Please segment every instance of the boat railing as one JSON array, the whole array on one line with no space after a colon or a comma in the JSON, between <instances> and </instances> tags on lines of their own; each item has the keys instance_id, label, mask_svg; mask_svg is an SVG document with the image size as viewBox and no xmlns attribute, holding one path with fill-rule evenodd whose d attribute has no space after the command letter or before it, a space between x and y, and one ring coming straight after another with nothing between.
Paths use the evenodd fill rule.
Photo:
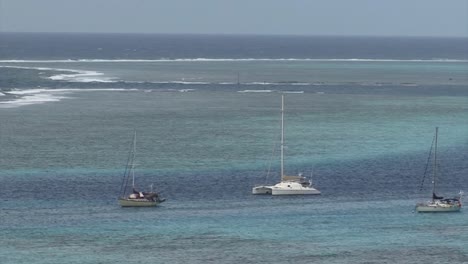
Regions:
<instances>
[{"instance_id":1,"label":"boat railing","mask_svg":"<svg viewBox=\"0 0 468 264\"><path fill-rule=\"evenodd\" d=\"M283 175L282 180L284 181L301 182L308 182L307 178L303 176L291 176Z\"/></svg>"}]
</instances>

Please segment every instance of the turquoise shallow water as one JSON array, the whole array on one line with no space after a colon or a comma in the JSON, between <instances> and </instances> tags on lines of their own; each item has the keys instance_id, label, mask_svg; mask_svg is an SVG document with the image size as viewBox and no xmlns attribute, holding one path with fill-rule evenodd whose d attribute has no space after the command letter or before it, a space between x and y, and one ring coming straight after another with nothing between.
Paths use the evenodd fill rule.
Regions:
<instances>
[{"instance_id":1,"label":"turquoise shallow water","mask_svg":"<svg viewBox=\"0 0 468 264\"><path fill-rule=\"evenodd\" d=\"M145 168L180 171L258 168L271 159L271 152L279 134L279 103L280 97L279 93L195 92L181 93L175 92L115 91L74 91L59 92L64 99L59 102L23 107L2 109L3 119L2 152L6 153L4 169L89 168L115 169L121 167L129 147L132 130L136 128L138 132L138 158ZM466 97L433 96L363 95L333 95L306 93L286 95L286 132L287 156L293 157L290 162L295 163L305 162L315 164L334 161L355 160L402 153L407 154L424 152L429 149L435 125L441 127L441 151L452 149L466 144L466 133L468 125L463 121L468 110Z\"/></svg>"},{"instance_id":2,"label":"turquoise shallow water","mask_svg":"<svg viewBox=\"0 0 468 264\"><path fill-rule=\"evenodd\" d=\"M455 194L466 186L466 113L466 97L443 96L371 95L286 94L287 171L314 173L314 182L324 194L316 197L262 197L249 195L254 183L261 183L279 132L279 93L243 93L224 91L163 92L127 91L65 91L60 101L1 109L2 196L0 254L6 263L228 263L236 262L251 263L388 263L392 262L419 263L462 263L468 261L468 234L466 213L435 215L423 215L412 212L415 203L428 197L427 185L423 192L418 191L435 125L440 127L440 162L445 181L440 184L441 192ZM138 172L140 186L156 185L169 200L158 208L119 208L116 202L133 128L138 130ZM277 179L278 162L275 157L270 183Z\"/></svg>"},{"instance_id":3,"label":"turquoise shallow water","mask_svg":"<svg viewBox=\"0 0 468 264\"><path fill-rule=\"evenodd\" d=\"M412 203L405 200L394 200L379 202L333 200L323 197L310 199L260 199L241 202L221 201L201 203L187 202L179 206L173 202L155 210L137 209L123 210L111 205L89 205L85 208L70 204L65 208L31 210L26 214L8 211L9 216L28 223L2 233L2 256L10 263L61 263L129 262L134 263L178 263L187 262L194 263L243 261L247 263L266 261L276 263L292 262L299 263L321 262L325 263L398 262L425 263L435 261L443 263L462 263L466 261L466 218L463 213L452 215L418 215L411 212ZM449 221L449 225L440 225Z\"/></svg>"}]
</instances>

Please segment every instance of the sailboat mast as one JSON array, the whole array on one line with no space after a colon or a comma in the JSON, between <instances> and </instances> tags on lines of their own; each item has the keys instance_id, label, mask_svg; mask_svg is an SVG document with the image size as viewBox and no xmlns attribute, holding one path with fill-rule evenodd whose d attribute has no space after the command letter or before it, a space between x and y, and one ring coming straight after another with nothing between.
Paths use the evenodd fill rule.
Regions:
<instances>
[{"instance_id":1,"label":"sailboat mast","mask_svg":"<svg viewBox=\"0 0 468 264\"><path fill-rule=\"evenodd\" d=\"M433 192L432 198L433 203L434 201L434 197L436 184L437 170L437 155L438 137L438 127L436 127L435 142L434 156L433 173L433 177L432 184L433 182L432 194Z\"/></svg>"},{"instance_id":2,"label":"sailboat mast","mask_svg":"<svg viewBox=\"0 0 468 264\"><path fill-rule=\"evenodd\" d=\"M281 180L283 180L284 174L284 95L282 95L282 99L281 114Z\"/></svg>"},{"instance_id":3,"label":"sailboat mast","mask_svg":"<svg viewBox=\"0 0 468 264\"><path fill-rule=\"evenodd\" d=\"M134 131L133 148L133 157L131 162L132 162L131 166L132 176L132 187L134 190L135 186L135 179L134 168L135 164L134 164L136 153L136 130Z\"/></svg>"}]
</instances>

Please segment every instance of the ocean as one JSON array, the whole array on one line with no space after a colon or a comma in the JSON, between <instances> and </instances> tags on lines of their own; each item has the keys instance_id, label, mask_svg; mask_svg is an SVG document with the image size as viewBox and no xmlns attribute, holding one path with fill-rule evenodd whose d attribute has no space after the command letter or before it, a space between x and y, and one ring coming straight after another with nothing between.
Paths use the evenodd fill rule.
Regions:
<instances>
[{"instance_id":1,"label":"ocean","mask_svg":"<svg viewBox=\"0 0 468 264\"><path fill-rule=\"evenodd\" d=\"M468 188L468 38L259 36L249 35L193 35L0 33L0 263L390 263L468 263L468 218L466 210L449 214L419 214L414 212L415 203L431 198L430 178L422 183L435 128L439 127L439 176L437 184L438 195L453 196ZM312 178L321 195L280 197L250 195L254 185L279 182L279 150L281 95L285 96L285 167L288 174L301 173ZM120 208L117 201L134 130L137 130L136 182L143 190L152 184L168 200L156 208Z\"/></svg>"}]
</instances>

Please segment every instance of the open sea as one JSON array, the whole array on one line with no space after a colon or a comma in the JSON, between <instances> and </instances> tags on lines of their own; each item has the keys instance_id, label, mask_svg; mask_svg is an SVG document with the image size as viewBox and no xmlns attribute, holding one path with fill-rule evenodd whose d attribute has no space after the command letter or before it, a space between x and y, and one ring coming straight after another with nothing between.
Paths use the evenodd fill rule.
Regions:
<instances>
[{"instance_id":1,"label":"open sea","mask_svg":"<svg viewBox=\"0 0 468 264\"><path fill-rule=\"evenodd\" d=\"M414 212L414 205L431 197L430 175L421 187L435 128L439 126L439 178L437 183L439 195L454 196L461 190L468 191L468 38L330 37L276 36L0 33L0 264L125 263L454 263L468 263L468 209L449 214L419 214ZM279 147L281 94L285 96L285 172L309 175L323 195L280 197L250 195L254 184L279 182ZM146 188L152 184L168 200L156 208L120 208L117 201L134 130L138 132L136 179L138 187Z\"/></svg>"}]
</instances>

